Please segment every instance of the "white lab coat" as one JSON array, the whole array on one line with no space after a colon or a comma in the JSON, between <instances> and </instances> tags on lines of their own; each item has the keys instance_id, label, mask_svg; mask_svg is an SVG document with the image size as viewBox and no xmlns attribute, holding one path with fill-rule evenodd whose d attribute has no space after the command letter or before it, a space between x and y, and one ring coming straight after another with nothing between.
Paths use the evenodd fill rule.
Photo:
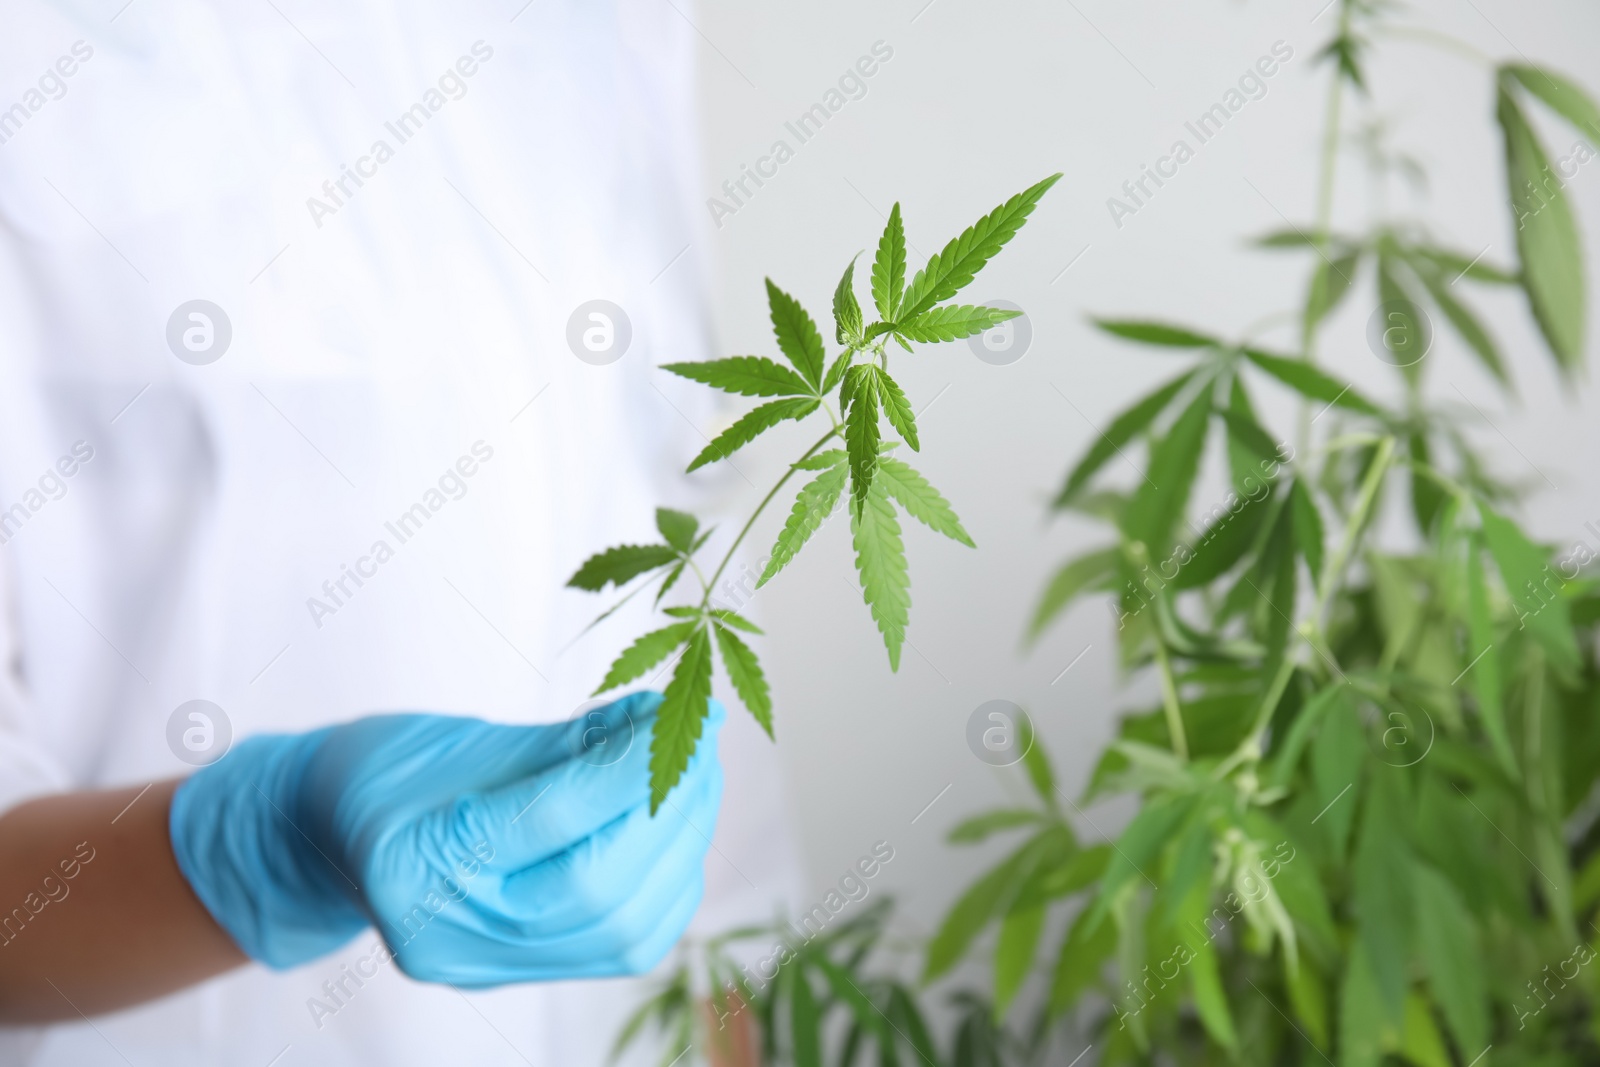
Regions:
<instances>
[{"instance_id":1,"label":"white lab coat","mask_svg":"<svg viewBox=\"0 0 1600 1067\"><path fill-rule=\"evenodd\" d=\"M167 721L178 704L202 698L223 707L235 736L312 727L379 709L433 709L529 723L570 717L641 620L622 616L566 648L604 602L561 586L587 553L619 540L651 537L651 508L705 494L678 474L715 416L653 364L710 355L700 274L705 244L694 205L693 29L674 6L654 1L434 4L284 0L183 4L162 0L24 3L8 8L0 56L0 520L6 670L0 671L0 809L50 789L136 784L188 771L168 747ZM525 986L466 996L383 969L327 1018L309 1004L376 942L370 931L338 954L284 974L253 966L160 1002L87 1023L0 1033L0 1062L50 1064L598 1064L640 989L624 981ZM722 741L728 784L699 929L766 918L796 880L771 746L736 707ZM606 367L579 361L564 336L572 308L598 297L624 307L634 334L625 357ZM191 299L214 301L231 321L231 346L209 366L182 362L167 345L168 316ZM403 544L387 526L415 504L442 502ZM429 111L402 142L390 126L417 103ZM368 175L334 199L324 189L345 167ZM477 445L471 478L444 478Z\"/></svg>"}]
</instances>

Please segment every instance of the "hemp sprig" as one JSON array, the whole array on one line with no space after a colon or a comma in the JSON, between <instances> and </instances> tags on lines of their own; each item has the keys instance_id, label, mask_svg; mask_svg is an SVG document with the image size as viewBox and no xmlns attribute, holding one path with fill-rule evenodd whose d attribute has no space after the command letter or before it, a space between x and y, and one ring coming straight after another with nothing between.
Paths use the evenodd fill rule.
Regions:
<instances>
[{"instance_id":1,"label":"hemp sprig","mask_svg":"<svg viewBox=\"0 0 1600 1067\"><path fill-rule=\"evenodd\" d=\"M1061 177L1056 173L1009 199L946 244L907 284L907 244L899 203L892 208L871 266L870 291L878 319L868 325L856 293L853 257L833 294L834 337L841 350L830 359L817 323L799 302L768 279L766 287L774 335L784 362L754 354L701 362L665 364L664 370L724 392L764 400L717 436L688 466L688 472L725 459L771 428L824 415L830 426L787 469L757 505L708 578L695 559L713 533L691 514L667 508L656 509L660 543L616 546L588 558L567 584L590 592L635 587L601 619L653 584L657 608L687 571L700 583L698 601L660 608L668 623L639 637L618 656L594 693L614 691L675 656L651 746L652 813L659 809L697 749L711 691L715 649L741 701L770 736L774 734L772 693L757 656L744 637L762 632L742 614L711 604L716 583L760 516L797 473L810 477L797 493L756 588L772 580L800 551L839 505L847 487L852 540L864 600L883 638L891 668L897 670L909 618L910 580L898 511L965 546L976 547L950 504L921 474L891 452L899 443L885 438L883 423L914 453L922 447L912 405L889 369L889 341L910 353L914 344L952 341L980 333L1020 314L1012 310L949 302L1021 228L1044 193Z\"/></svg>"}]
</instances>

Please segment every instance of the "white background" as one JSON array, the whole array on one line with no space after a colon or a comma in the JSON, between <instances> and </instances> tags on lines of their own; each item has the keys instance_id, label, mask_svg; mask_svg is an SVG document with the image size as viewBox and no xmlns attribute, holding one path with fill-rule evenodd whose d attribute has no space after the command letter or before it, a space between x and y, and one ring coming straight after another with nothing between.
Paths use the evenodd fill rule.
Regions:
<instances>
[{"instance_id":1,"label":"white background","mask_svg":"<svg viewBox=\"0 0 1600 1067\"><path fill-rule=\"evenodd\" d=\"M891 203L902 201L914 265L1003 198L1058 169L1065 173L1024 230L965 295L1017 302L1033 321L1032 350L1012 367L983 365L961 341L895 357L892 367L923 415L920 466L956 506L980 547L973 553L918 526L907 531L914 595L908 648L895 675L855 588L844 520L826 528L784 576L757 596L777 698L779 738L814 889L819 892L876 838L891 840L899 853L882 880L903 900L906 931L926 931L996 850L952 849L941 838L960 817L1025 793L1019 772L990 770L969 753L963 734L973 708L992 697L1016 700L1036 716L1069 796L1080 792L1120 709L1154 694L1126 688L1115 667L1112 617L1103 603L1081 603L1029 653L1020 644L1025 620L1056 563L1110 538L1089 522L1051 516L1046 503L1094 431L1173 366L1173 358L1117 342L1089 328L1087 314L1147 315L1235 337L1298 305L1310 264L1303 257L1250 250L1245 237L1309 220L1329 66L1313 59L1335 27L1322 2L962 1L780 5L709 0L698 9L706 140L704 198L790 133L783 130L879 39L894 47L893 59L738 212L707 233L718 268L718 343L724 352L773 352L760 279L769 274L822 318L841 270L859 248L871 255ZM1473 291L1513 368L1521 403L1509 403L1443 324L1427 372L1429 395L1464 412L1502 474L1530 482L1532 525L1543 538L1570 545L1600 513L1595 387L1562 385L1517 293ZM1371 98L1346 109L1347 127L1380 116L1429 173L1425 196L1393 188L1390 209L1425 216L1440 241L1504 266L1514 262L1490 69L1453 51L1393 40L1370 63ZM1449 33L1496 60L1523 56L1575 76L1596 96L1600 9L1589 3L1429 0L1392 21ZM1114 226L1105 201L1186 133L1184 129L1280 39L1295 56L1137 215ZM1398 377L1368 351L1362 330L1375 302L1368 272L1341 309L1322 347L1324 364L1376 396L1395 397ZM1592 160L1568 185L1585 240L1591 320L1600 301L1600 160ZM1361 229L1375 216L1368 181L1354 158L1339 172L1335 226ZM808 441L809 427L739 465L762 489ZM1257 387L1270 422L1287 435L1296 416L1289 396ZM1553 157L1571 151L1571 128L1539 122ZM1087 811L1098 828L1113 832L1127 816L1113 805ZM757 549L768 546L786 506L757 530ZM1291 351L1294 337L1280 327L1264 340ZM1215 471L1193 500L1219 496Z\"/></svg>"}]
</instances>

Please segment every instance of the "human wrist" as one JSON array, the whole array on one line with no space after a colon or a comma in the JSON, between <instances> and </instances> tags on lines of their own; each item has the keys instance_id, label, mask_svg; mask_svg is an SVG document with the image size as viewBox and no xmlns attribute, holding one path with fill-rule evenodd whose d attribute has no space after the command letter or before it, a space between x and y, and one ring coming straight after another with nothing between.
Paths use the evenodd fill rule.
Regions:
<instances>
[{"instance_id":1,"label":"human wrist","mask_svg":"<svg viewBox=\"0 0 1600 1067\"><path fill-rule=\"evenodd\" d=\"M308 763L329 731L319 730L304 734L257 736L240 743L221 760L200 770L180 786L173 797L168 823L172 846L179 868L205 907L248 956L275 968L288 968L332 951L368 925L356 887L305 833L307 818L301 803L301 781Z\"/></svg>"}]
</instances>

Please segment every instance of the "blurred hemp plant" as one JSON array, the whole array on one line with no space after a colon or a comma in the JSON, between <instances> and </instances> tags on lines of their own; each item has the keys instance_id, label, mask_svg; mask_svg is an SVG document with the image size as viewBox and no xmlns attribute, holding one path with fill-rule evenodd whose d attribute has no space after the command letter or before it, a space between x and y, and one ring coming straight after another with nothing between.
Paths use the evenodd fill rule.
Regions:
<instances>
[{"instance_id":1,"label":"blurred hemp plant","mask_svg":"<svg viewBox=\"0 0 1600 1067\"><path fill-rule=\"evenodd\" d=\"M939 1041L923 1012L915 985L894 977L890 957L916 951L918 946L897 945L887 932L893 903L887 898L817 933L802 925L784 923L735 929L702 943L681 945L679 961L625 1023L614 1045L613 1060L654 1031L660 1050L660 1067L705 1063L720 1067L789 1064L802 1067L869 1062L874 1053L878 1064L977 1067L1039 1061L1040 1046L1019 1039L995 1023L991 1004L971 993L959 992L951 997L955 1023L947 1043ZM753 966L738 958L759 957Z\"/></svg>"},{"instance_id":2,"label":"blurred hemp plant","mask_svg":"<svg viewBox=\"0 0 1600 1067\"><path fill-rule=\"evenodd\" d=\"M1518 263L1513 268L1439 243L1419 221L1380 215L1360 234L1330 228L1344 98L1365 93L1372 42L1417 33L1389 22L1394 7L1366 0L1339 0L1337 32L1322 55L1332 67L1314 219L1258 241L1266 249L1303 251L1311 271L1289 352L1162 322L1114 318L1096 324L1117 339L1193 357L1188 366L1119 414L1067 476L1055 506L1107 520L1112 540L1059 568L1029 627L1035 637L1083 595L1110 595L1124 665L1153 677L1160 704L1125 716L1078 803L1131 794L1138 812L1114 842L1081 845L1042 747L1024 759L1038 803L979 814L951 832L957 844L1022 832L1026 838L959 899L928 948L926 978L946 974L991 927L995 1010L1036 1003L1046 1025L1071 1018L1103 1063L1417 1065L1600 1063L1600 967L1592 967L1600 901L1600 671L1596 663L1600 530L1557 552L1535 540L1511 514L1521 492L1499 479L1459 427L1466 412L1425 392L1432 308L1507 393L1511 364L1469 303L1475 285L1520 290L1564 380L1583 370L1584 284L1578 232L1558 173L1526 114L1536 104L1600 144L1600 109L1568 78L1521 62L1493 70ZM1316 366L1320 333L1363 273L1373 281L1374 355L1400 369L1395 407ZM1297 445L1280 442L1257 417L1254 390L1263 381L1302 397ZM1191 509L1189 498L1209 442L1219 450L1233 485L1216 507ZM1146 459L1128 492L1099 481L1107 460L1142 448ZM1380 519L1404 506L1413 532L1402 549L1379 544Z\"/></svg>"},{"instance_id":3,"label":"blurred hemp plant","mask_svg":"<svg viewBox=\"0 0 1600 1067\"><path fill-rule=\"evenodd\" d=\"M806 475L756 586L765 585L789 563L835 510L848 488L851 532L863 597L885 642L891 668L897 670L910 610L910 581L897 509L962 545L974 545L950 504L924 477L893 453L883 422L915 453L921 446L912 405L889 371L889 341L910 353L914 343L951 341L977 334L1020 314L1012 310L948 303L1019 230L1059 173L1010 198L956 237L907 282L907 246L899 203L894 204L871 266L870 290L878 320L867 323L856 293L853 258L833 294L834 337L841 350L830 359L821 332L804 306L769 280L766 285L773 331L785 363L754 354L662 368L715 389L765 400L722 432L688 465L689 472L724 459L779 424L825 415L830 427L805 449L761 499L708 578L695 559L711 535L692 514L663 508L655 512L661 543L616 546L590 557L569 580L569 586L593 592L637 584L623 602L655 584L658 607L687 571L700 582L696 601L662 609L671 622L640 637L619 655L596 690L597 695L632 682L676 654L651 746L652 811L659 809L698 745L712 687L714 647L739 697L770 737L774 733L772 695L756 655L741 635L761 633L746 617L712 604L716 583L758 519L796 474Z\"/></svg>"}]
</instances>

